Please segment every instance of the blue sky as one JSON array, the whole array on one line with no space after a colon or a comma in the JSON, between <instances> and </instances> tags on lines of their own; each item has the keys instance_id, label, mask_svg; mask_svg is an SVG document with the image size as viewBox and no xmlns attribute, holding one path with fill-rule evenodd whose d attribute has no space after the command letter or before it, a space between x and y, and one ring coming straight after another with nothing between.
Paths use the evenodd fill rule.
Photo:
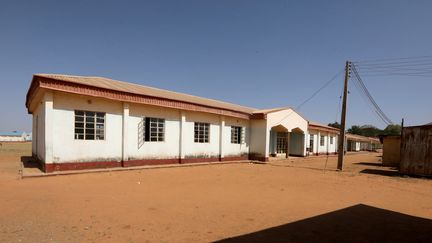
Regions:
<instances>
[{"instance_id":1,"label":"blue sky","mask_svg":"<svg viewBox=\"0 0 432 243\"><path fill-rule=\"evenodd\" d=\"M54 73L102 76L207 97L258 108L298 105L343 68L346 60L361 60L432 55L431 1L242 1L238 0L200 1L16 1L0 2L0 113L0 131L22 130L29 131L31 127L31 117L27 114L24 103L27 90L33 73ZM399 123L403 116L409 125L422 124L432 122L431 103L432 77L395 77L364 77L363 80L382 109L393 121ZM339 76L336 80L299 110L309 119L325 123L336 121L343 76ZM386 127L369 109L351 84L349 100L348 124L371 124L382 128Z\"/></svg>"}]
</instances>

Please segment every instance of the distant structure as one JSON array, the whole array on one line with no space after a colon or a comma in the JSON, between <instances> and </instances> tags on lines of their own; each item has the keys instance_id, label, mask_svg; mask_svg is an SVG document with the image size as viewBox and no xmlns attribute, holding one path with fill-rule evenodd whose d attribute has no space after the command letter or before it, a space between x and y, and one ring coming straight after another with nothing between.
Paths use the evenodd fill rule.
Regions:
<instances>
[{"instance_id":1,"label":"distant structure","mask_svg":"<svg viewBox=\"0 0 432 243\"><path fill-rule=\"evenodd\" d=\"M26 97L26 107L33 120L33 133L32 154L46 172L98 168L140 166L145 165L247 160L267 161L272 157L304 156L336 153L338 130L315 122L310 122L290 107L273 108L261 110L206 98L119 81L101 77L91 77L51 74L35 74ZM363 139L368 146L372 143L369 139Z\"/></svg>"},{"instance_id":2,"label":"distant structure","mask_svg":"<svg viewBox=\"0 0 432 243\"><path fill-rule=\"evenodd\" d=\"M14 131L12 132L0 132L0 142L20 142L31 141L32 139L32 133L28 133L22 132Z\"/></svg>"},{"instance_id":3,"label":"distant structure","mask_svg":"<svg viewBox=\"0 0 432 243\"><path fill-rule=\"evenodd\" d=\"M432 124L428 125L418 126L403 127L402 129L401 142L400 161L399 172L406 174L410 174L424 176L432 176Z\"/></svg>"},{"instance_id":4,"label":"distant structure","mask_svg":"<svg viewBox=\"0 0 432 243\"><path fill-rule=\"evenodd\" d=\"M382 162L384 166L386 166L399 167L400 161L401 136L399 135L395 135L393 136L382 136L383 144L383 153Z\"/></svg>"}]
</instances>

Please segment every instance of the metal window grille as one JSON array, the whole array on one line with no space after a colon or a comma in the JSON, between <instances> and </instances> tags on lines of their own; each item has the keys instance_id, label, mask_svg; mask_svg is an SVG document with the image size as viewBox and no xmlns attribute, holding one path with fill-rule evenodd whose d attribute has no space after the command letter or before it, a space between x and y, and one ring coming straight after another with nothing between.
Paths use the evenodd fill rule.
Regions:
<instances>
[{"instance_id":1,"label":"metal window grille","mask_svg":"<svg viewBox=\"0 0 432 243\"><path fill-rule=\"evenodd\" d=\"M244 136L242 127L232 126L231 127L231 143L236 144L238 144L242 143L242 139L244 141L242 134Z\"/></svg>"},{"instance_id":2,"label":"metal window grille","mask_svg":"<svg viewBox=\"0 0 432 243\"><path fill-rule=\"evenodd\" d=\"M208 123L195 122L194 127L194 142L199 143L208 143L209 141L209 130L210 124Z\"/></svg>"},{"instance_id":3,"label":"metal window grille","mask_svg":"<svg viewBox=\"0 0 432 243\"><path fill-rule=\"evenodd\" d=\"M334 137L330 137L330 144L333 144L334 142Z\"/></svg>"},{"instance_id":4,"label":"metal window grille","mask_svg":"<svg viewBox=\"0 0 432 243\"><path fill-rule=\"evenodd\" d=\"M324 146L324 136L321 135L320 138L320 146Z\"/></svg>"},{"instance_id":5,"label":"metal window grille","mask_svg":"<svg viewBox=\"0 0 432 243\"><path fill-rule=\"evenodd\" d=\"M165 127L165 119L159 118L155 118L145 117L147 118L143 118L143 133L144 141L158 142L162 142L164 141Z\"/></svg>"},{"instance_id":6,"label":"metal window grille","mask_svg":"<svg viewBox=\"0 0 432 243\"><path fill-rule=\"evenodd\" d=\"M105 140L105 113L98 112L82 111L75 111L75 139L80 140Z\"/></svg>"}]
</instances>

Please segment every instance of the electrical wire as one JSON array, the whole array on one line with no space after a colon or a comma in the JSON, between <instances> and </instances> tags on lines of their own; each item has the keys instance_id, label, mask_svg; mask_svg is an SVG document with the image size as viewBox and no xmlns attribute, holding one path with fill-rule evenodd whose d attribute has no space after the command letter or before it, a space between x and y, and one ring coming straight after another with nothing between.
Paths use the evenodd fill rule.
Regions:
<instances>
[{"instance_id":1,"label":"electrical wire","mask_svg":"<svg viewBox=\"0 0 432 243\"><path fill-rule=\"evenodd\" d=\"M382 120L388 125L394 123L388 117L382 110L376 102L372 96L364 83L361 78L357 70L356 65L352 65L352 69L355 79L356 80L358 85L357 86L361 94L363 94L372 105L374 109L373 109L377 114L380 118Z\"/></svg>"},{"instance_id":2,"label":"electrical wire","mask_svg":"<svg viewBox=\"0 0 432 243\"><path fill-rule=\"evenodd\" d=\"M343 73L344 69L341 70L317 90L308 98L305 100L300 104L293 109L292 110L291 112L281 119L278 123L280 123L294 113L294 111L298 111L301 107L311 100L319 93L334 81L338 77Z\"/></svg>"}]
</instances>

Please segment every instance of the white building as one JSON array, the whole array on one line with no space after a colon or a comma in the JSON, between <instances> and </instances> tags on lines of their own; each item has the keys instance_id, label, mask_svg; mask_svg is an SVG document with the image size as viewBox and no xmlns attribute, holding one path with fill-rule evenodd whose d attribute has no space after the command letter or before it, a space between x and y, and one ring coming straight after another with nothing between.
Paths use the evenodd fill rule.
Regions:
<instances>
[{"instance_id":1,"label":"white building","mask_svg":"<svg viewBox=\"0 0 432 243\"><path fill-rule=\"evenodd\" d=\"M338 143L339 129L321 124L314 122L309 122L308 132L309 130L307 149L308 155L335 154L337 153L338 146L337 145Z\"/></svg>"},{"instance_id":2,"label":"white building","mask_svg":"<svg viewBox=\"0 0 432 243\"><path fill-rule=\"evenodd\" d=\"M61 170L146 165L240 160L251 159L266 161L272 156L305 156L308 143L308 121L288 107L275 109L261 110L194 96L98 77L86 77L50 74L34 75L27 95L26 104L28 111L33 117L33 155L42 165L46 172Z\"/></svg>"},{"instance_id":3,"label":"white building","mask_svg":"<svg viewBox=\"0 0 432 243\"><path fill-rule=\"evenodd\" d=\"M31 133L19 132L15 131L13 132L0 132L0 142L20 142L31 141L31 137L32 137Z\"/></svg>"}]
</instances>

